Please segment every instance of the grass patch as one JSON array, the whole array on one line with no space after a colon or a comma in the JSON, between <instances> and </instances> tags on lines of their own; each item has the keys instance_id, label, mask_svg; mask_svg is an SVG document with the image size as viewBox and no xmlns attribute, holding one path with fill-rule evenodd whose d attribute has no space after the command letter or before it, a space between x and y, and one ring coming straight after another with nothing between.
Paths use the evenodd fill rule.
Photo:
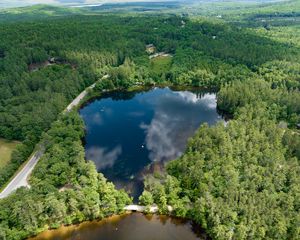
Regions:
<instances>
[{"instance_id":1,"label":"grass patch","mask_svg":"<svg viewBox=\"0 0 300 240\"><path fill-rule=\"evenodd\" d=\"M166 72L171 68L172 62L172 57L170 56L160 56L155 58L154 58L150 60L150 70L155 73L159 75Z\"/></svg>"},{"instance_id":2,"label":"grass patch","mask_svg":"<svg viewBox=\"0 0 300 240\"><path fill-rule=\"evenodd\" d=\"M0 137L0 168L2 168L11 160L11 156L12 152L15 148L19 142L15 141L10 141L5 139L1 139Z\"/></svg>"}]
</instances>

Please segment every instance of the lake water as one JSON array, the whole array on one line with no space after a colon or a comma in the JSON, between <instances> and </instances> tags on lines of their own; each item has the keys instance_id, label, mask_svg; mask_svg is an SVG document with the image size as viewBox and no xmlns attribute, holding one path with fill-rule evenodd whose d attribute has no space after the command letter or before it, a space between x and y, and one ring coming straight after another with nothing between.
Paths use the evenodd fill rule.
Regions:
<instances>
[{"instance_id":1,"label":"lake water","mask_svg":"<svg viewBox=\"0 0 300 240\"><path fill-rule=\"evenodd\" d=\"M195 229L199 229L199 227L193 226L190 221L176 218L171 218L166 216L150 215L145 215L137 213L111 217L101 221L86 222L79 225L75 225L67 227L62 227L56 230L45 231L36 237L28 240L202 240L207 239L205 234L199 232L195 233Z\"/></svg>"},{"instance_id":2,"label":"lake water","mask_svg":"<svg viewBox=\"0 0 300 240\"><path fill-rule=\"evenodd\" d=\"M98 171L103 173L106 178L114 183L119 188L124 188L136 198L142 192L144 175L160 168L167 161L178 158L184 152L188 138L192 136L196 130L202 123L206 122L211 125L222 119L217 112L216 107L216 98L215 94L201 91L174 91L168 88L156 88L143 92L117 92L109 93L104 96L89 103L80 110L80 114L85 122L86 128L85 145L86 159L94 161Z\"/></svg>"},{"instance_id":3,"label":"lake water","mask_svg":"<svg viewBox=\"0 0 300 240\"><path fill-rule=\"evenodd\" d=\"M119 188L124 188L136 198L142 192L144 175L160 169L166 161L179 157L184 151L188 140L202 123L214 124L218 121L223 121L216 109L216 94L199 91L174 91L167 88L157 88L142 92L118 92L108 93L99 98L88 103L79 111L85 123L86 127L85 145L86 159L94 161L99 172L101 172ZM201 240L208 239L205 234L199 232L200 226L194 226L190 221L158 215L145 215L137 213L110 217L100 221L87 222L44 232L31 240L153 240Z\"/></svg>"}]
</instances>

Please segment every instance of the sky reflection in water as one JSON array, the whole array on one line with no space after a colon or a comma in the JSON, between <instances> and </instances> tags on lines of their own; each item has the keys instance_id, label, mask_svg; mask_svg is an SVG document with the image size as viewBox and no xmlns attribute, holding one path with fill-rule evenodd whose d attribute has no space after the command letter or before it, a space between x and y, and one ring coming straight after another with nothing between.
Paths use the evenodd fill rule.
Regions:
<instances>
[{"instance_id":1,"label":"sky reflection in water","mask_svg":"<svg viewBox=\"0 0 300 240\"><path fill-rule=\"evenodd\" d=\"M103 173L108 179L112 181L119 187L124 187L135 195L141 192L142 186L142 173L145 167L151 163L156 162L164 162L179 157L185 149L187 140L204 121L212 125L221 119L216 110L216 98L214 94L200 92L178 91L173 91L168 88L160 89L156 88L147 92L137 93L113 93L101 99L96 100L81 109L80 113L85 122L87 131L85 140L86 158L95 162L98 171Z\"/></svg>"}]
</instances>

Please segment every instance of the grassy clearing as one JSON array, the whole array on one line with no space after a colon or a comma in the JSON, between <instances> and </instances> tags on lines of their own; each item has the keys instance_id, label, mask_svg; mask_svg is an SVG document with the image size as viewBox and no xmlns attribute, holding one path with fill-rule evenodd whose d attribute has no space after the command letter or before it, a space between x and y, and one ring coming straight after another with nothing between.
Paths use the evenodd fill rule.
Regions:
<instances>
[{"instance_id":1,"label":"grassy clearing","mask_svg":"<svg viewBox=\"0 0 300 240\"><path fill-rule=\"evenodd\" d=\"M7 139L1 139L0 137L0 168L4 167L4 166L10 161L12 152L15 149L16 145L20 142L5 140Z\"/></svg>"},{"instance_id":2,"label":"grassy clearing","mask_svg":"<svg viewBox=\"0 0 300 240\"><path fill-rule=\"evenodd\" d=\"M150 69L151 71L156 73L157 74L161 74L166 72L170 69L172 62L172 57L170 56L159 56L161 57L157 57L150 60Z\"/></svg>"}]
</instances>

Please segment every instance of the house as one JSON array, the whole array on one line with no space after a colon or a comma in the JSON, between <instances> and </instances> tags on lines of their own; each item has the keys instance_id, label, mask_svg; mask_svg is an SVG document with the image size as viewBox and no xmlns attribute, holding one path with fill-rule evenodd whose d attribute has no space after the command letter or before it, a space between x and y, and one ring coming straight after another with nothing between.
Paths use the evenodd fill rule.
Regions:
<instances>
[{"instance_id":1,"label":"house","mask_svg":"<svg viewBox=\"0 0 300 240\"><path fill-rule=\"evenodd\" d=\"M147 46L146 44L146 52L149 54L151 54L155 52L156 51L156 47L152 44L148 44Z\"/></svg>"}]
</instances>

